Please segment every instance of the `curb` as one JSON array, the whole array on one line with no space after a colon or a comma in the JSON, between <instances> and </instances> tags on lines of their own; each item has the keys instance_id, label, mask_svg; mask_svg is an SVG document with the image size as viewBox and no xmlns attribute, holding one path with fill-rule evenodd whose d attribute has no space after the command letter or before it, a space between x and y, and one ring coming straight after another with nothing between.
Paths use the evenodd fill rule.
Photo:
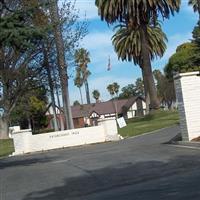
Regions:
<instances>
[{"instance_id":1,"label":"curb","mask_svg":"<svg viewBox=\"0 0 200 200\"><path fill-rule=\"evenodd\" d=\"M140 137L147 135L154 134L163 130L165 130L171 128L176 127L179 125L175 125L167 127L166 127L159 129L149 132L148 132L134 136L128 137L124 137L124 139L132 139Z\"/></svg>"}]
</instances>

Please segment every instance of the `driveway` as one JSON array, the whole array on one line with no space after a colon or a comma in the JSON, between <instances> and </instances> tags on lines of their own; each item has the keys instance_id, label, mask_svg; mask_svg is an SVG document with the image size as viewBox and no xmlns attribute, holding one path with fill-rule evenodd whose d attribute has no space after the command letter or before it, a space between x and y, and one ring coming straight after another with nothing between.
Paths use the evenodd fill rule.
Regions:
<instances>
[{"instance_id":1,"label":"driveway","mask_svg":"<svg viewBox=\"0 0 200 200\"><path fill-rule=\"evenodd\" d=\"M179 132L179 127L171 127L155 133L111 143L99 144L81 147L64 149L37 154L9 158L0 160L0 200L158 200L164 199L169 200L191 200L200 199L200 150L196 149L181 148L177 146L163 144L168 141Z\"/></svg>"}]
</instances>

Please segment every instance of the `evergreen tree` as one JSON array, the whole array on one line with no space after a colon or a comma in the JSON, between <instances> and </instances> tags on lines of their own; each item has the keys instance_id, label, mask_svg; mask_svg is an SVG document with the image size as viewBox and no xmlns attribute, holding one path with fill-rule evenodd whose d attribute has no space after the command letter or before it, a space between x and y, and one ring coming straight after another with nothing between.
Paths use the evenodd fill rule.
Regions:
<instances>
[{"instance_id":1,"label":"evergreen tree","mask_svg":"<svg viewBox=\"0 0 200 200\"><path fill-rule=\"evenodd\" d=\"M32 5L26 6L19 1L3 1L4 4L1 8L0 17L0 80L3 89L2 96L0 100L0 107L3 112L0 118L0 138L8 138L8 129L10 121L10 116L16 105L31 86L32 80L36 80L39 73L38 68L38 64L40 61L40 41L44 38L46 31L46 27L39 28L34 25L34 13L38 8Z\"/></svg>"}]
</instances>

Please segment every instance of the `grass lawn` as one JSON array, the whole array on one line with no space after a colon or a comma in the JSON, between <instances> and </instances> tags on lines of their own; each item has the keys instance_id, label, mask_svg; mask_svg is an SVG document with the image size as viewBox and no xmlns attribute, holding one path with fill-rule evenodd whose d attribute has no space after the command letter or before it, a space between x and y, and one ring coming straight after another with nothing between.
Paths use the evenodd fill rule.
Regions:
<instances>
[{"instance_id":1,"label":"grass lawn","mask_svg":"<svg viewBox=\"0 0 200 200\"><path fill-rule=\"evenodd\" d=\"M7 156L13 152L14 152L13 140L11 139L6 139L4 140L0 140L0 158L6 156Z\"/></svg>"},{"instance_id":2,"label":"grass lawn","mask_svg":"<svg viewBox=\"0 0 200 200\"><path fill-rule=\"evenodd\" d=\"M157 111L153 114L151 114L146 116L142 118L138 118L132 119L127 121L127 126L121 129L119 129L119 134L123 136L123 137L127 137L134 136L149 132L159 129L171 126L179 123L179 116L177 111Z\"/></svg>"}]
</instances>

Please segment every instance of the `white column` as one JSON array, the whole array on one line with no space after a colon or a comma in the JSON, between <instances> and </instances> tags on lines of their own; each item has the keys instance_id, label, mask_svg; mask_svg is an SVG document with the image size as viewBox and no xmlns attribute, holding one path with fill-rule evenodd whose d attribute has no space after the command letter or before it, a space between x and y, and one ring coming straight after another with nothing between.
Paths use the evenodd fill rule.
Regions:
<instances>
[{"instance_id":1,"label":"white column","mask_svg":"<svg viewBox=\"0 0 200 200\"><path fill-rule=\"evenodd\" d=\"M183 73L179 74L174 77L175 82L176 94L178 102L178 106L180 118L180 124L182 136L183 141L191 141L191 140L200 136L200 72L192 72L188 73Z\"/></svg>"},{"instance_id":2,"label":"white column","mask_svg":"<svg viewBox=\"0 0 200 200\"><path fill-rule=\"evenodd\" d=\"M13 140L14 144L15 152L14 151L13 155L17 155L26 153L30 152L30 139L32 135L32 133L30 129L26 129L28 130L22 130L18 132L13 132L12 135Z\"/></svg>"},{"instance_id":3,"label":"white column","mask_svg":"<svg viewBox=\"0 0 200 200\"><path fill-rule=\"evenodd\" d=\"M118 132L117 126L116 119L102 119L98 120L98 125L104 126L103 127L105 135L106 141L116 141L120 139L120 135L119 137Z\"/></svg>"}]
</instances>

